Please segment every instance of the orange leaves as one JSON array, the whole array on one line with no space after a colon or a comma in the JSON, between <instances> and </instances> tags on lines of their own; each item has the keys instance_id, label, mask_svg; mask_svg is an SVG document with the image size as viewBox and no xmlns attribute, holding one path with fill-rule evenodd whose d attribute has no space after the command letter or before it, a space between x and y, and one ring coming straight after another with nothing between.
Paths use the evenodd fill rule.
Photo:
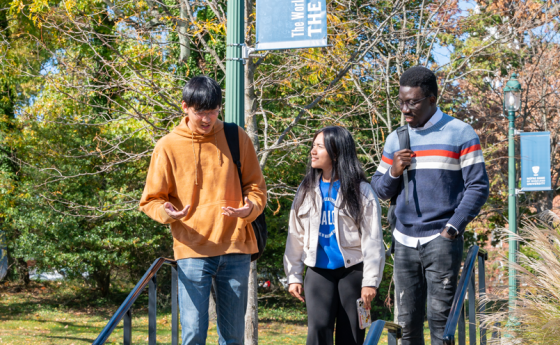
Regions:
<instances>
[{"instance_id":1,"label":"orange leaves","mask_svg":"<svg viewBox=\"0 0 560 345\"><path fill-rule=\"evenodd\" d=\"M487 12L499 15L517 19L517 20L538 19L542 20L546 18L546 10L548 6L540 1L532 0L515 1L507 0L496 0L492 1L484 0L479 0L478 3L485 8Z\"/></svg>"}]
</instances>

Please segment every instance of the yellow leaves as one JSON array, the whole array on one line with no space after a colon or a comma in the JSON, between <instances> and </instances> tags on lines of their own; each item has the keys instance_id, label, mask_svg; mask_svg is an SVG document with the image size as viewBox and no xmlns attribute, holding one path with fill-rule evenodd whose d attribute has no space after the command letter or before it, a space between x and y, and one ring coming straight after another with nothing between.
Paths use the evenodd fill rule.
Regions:
<instances>
[{"instance_id":1,"label":"yellow leaves","mask_svg":"<svg viewBox=\"0 0 560 345\"><path fill-rule=\"evenodd\" d=\"M288 79L284 79L284 80L280 82L282 84L286 86L286 87L290 87L291 89L292 85L292 84L290 80Z\"/></svg>"},{"instance_id":2,"label":"yellow leaves","mask_svg":"<svg viewBox=\"0 0 560 345\"><path fill-rule=\"evenodd\" d=\"M48 0L35 0L29 5L29 9L31 13L39 13L47 9L49 9ZM33 16L31 17L35 17L34 21L38 20L38 16Z\"/></svg>"},{"instance_id":3,"label":"yellow leaves","mask_svg":"<svg viewBox=\"0 0 560 345\"><path fill-rule=\"evenodd\" d=\"M328 22L332 25L341 23L341 21L339 17L331 13L327 13L327 18Z\"/></svg>"},{"instance_id":4,"label":"yellow leaves","mask_svg":"<svg viewBox=\"0 0 560 345\"><path fill-rule=\"evenodd\" d=\"M19 13L22 11L25 6L22 0L14 0L11 5L10 11L12 12Z\"/></svg>"},{"instance_id":5,"label":"yellow leaves","mask_svg":"<svg viewBox=\"0 0 560 345\"><path fill-rule=\"evenodd\" d=\"M192 24L196 25L196 29L192 31L193 35L200 34L209 34L213 43L218 42L214 37L215 33L216 34L226 35L226 27L225 23L219 23L208 21L202 22L198 21Z\"/></svg>"},{"instance_id":6,"label":"yellow leaves","mask_svg":"<svg viewBox=\"0 0 560 345\"><path fill-rule=\"evenodd\" d=\"M70 17L72 17L72 11L76 5L76 2L73 0L67 0L64 2L64 6L67 12L69 13Z\"/></svg>"}]
</instances>

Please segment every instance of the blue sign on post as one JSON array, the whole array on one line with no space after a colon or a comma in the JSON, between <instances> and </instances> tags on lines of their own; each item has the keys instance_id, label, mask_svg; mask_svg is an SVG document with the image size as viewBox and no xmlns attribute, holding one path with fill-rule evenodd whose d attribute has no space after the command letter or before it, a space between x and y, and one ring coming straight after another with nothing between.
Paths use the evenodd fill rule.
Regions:
<instances>
[{"instance_id":1,"label":"blue sign on post","mask_svg":"<svg viewBox=\"0 0 560 345\"><path fill-rule=\"evenodd\" d=\"M327 46L327 23L326 0L257 0L256 7L256 41L255 50L276 50L298 48L323 47Z\"/></svg>"},{"instance_id":2,"label":"blue sign on post","mask_svg":"<svg viewBox=\"0 0 560 345\"><path fill-rule=\"evenodd\" d=\"M530 133L520 133L521 161L521 176L522 180L521 187L522 191L542 191L551 189L551 177L550 132L534 132Z\"/></svg>"}]
</instances>

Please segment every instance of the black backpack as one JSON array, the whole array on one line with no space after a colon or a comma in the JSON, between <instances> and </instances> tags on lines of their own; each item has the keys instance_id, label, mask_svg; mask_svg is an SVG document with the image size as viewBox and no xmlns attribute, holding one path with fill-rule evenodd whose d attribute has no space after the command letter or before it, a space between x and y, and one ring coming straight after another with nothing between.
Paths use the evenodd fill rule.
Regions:
<instances>
[{"instance_id":1,"label":"black backpack","mask_svg":"<svg viewBox=\"0 0 560 345\"><path fill-rule=\"evenodd\" d=\"M387 218L391 228L392 240L390 249L390 254L393 254L395 245L394 232L396 225L396 221L397 219L395 214L397 195L391 198L390 206L388 212ZM397 133L399 141L400 150L406 149L410 149L410 140L408 130L408 125L404 125L397 129ZM408 185L409 182L408 177L408 169L404 169L402 177L404 182L405 203L408 205L409 203L408 194L409 196ZM389 253L386 254L389 255Z\"/></svg>"},{"instance_id":2,"label":"black backpack","mask_svg":"<svg viewBox=\"0 0 560 345\"><path fill-rule=\"evenodd\" d=\"M226 138L232 157L234 163L236 164L240 182L242 192L243 192L243 188L241 166L240 157L239 142L238 125L234 123L228 123L224 122L224 130ZM251 223L254 231L258 246L258 252L251 255L251 261L255 261L261 257L264 251L267 242L268 234L264 212L264 211Z\"/></svg>"}]
</instances>

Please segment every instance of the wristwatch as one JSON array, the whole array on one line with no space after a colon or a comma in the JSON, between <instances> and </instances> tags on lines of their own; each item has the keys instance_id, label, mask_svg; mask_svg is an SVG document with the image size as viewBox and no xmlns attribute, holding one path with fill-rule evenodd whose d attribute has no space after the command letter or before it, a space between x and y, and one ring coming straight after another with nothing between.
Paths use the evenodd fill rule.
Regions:
<instances>
[{"instance_id":1,"label":"wristwatch","mask_svg":"<svg viewBox=\"0 0 560 345\"><path fill-rule=\"evenodd\" d=\"M458 235L458 230L453 227L449 226L447 226L446 229L447 234L453 239L455 239Z\"/></svg>"}]
</instances>

